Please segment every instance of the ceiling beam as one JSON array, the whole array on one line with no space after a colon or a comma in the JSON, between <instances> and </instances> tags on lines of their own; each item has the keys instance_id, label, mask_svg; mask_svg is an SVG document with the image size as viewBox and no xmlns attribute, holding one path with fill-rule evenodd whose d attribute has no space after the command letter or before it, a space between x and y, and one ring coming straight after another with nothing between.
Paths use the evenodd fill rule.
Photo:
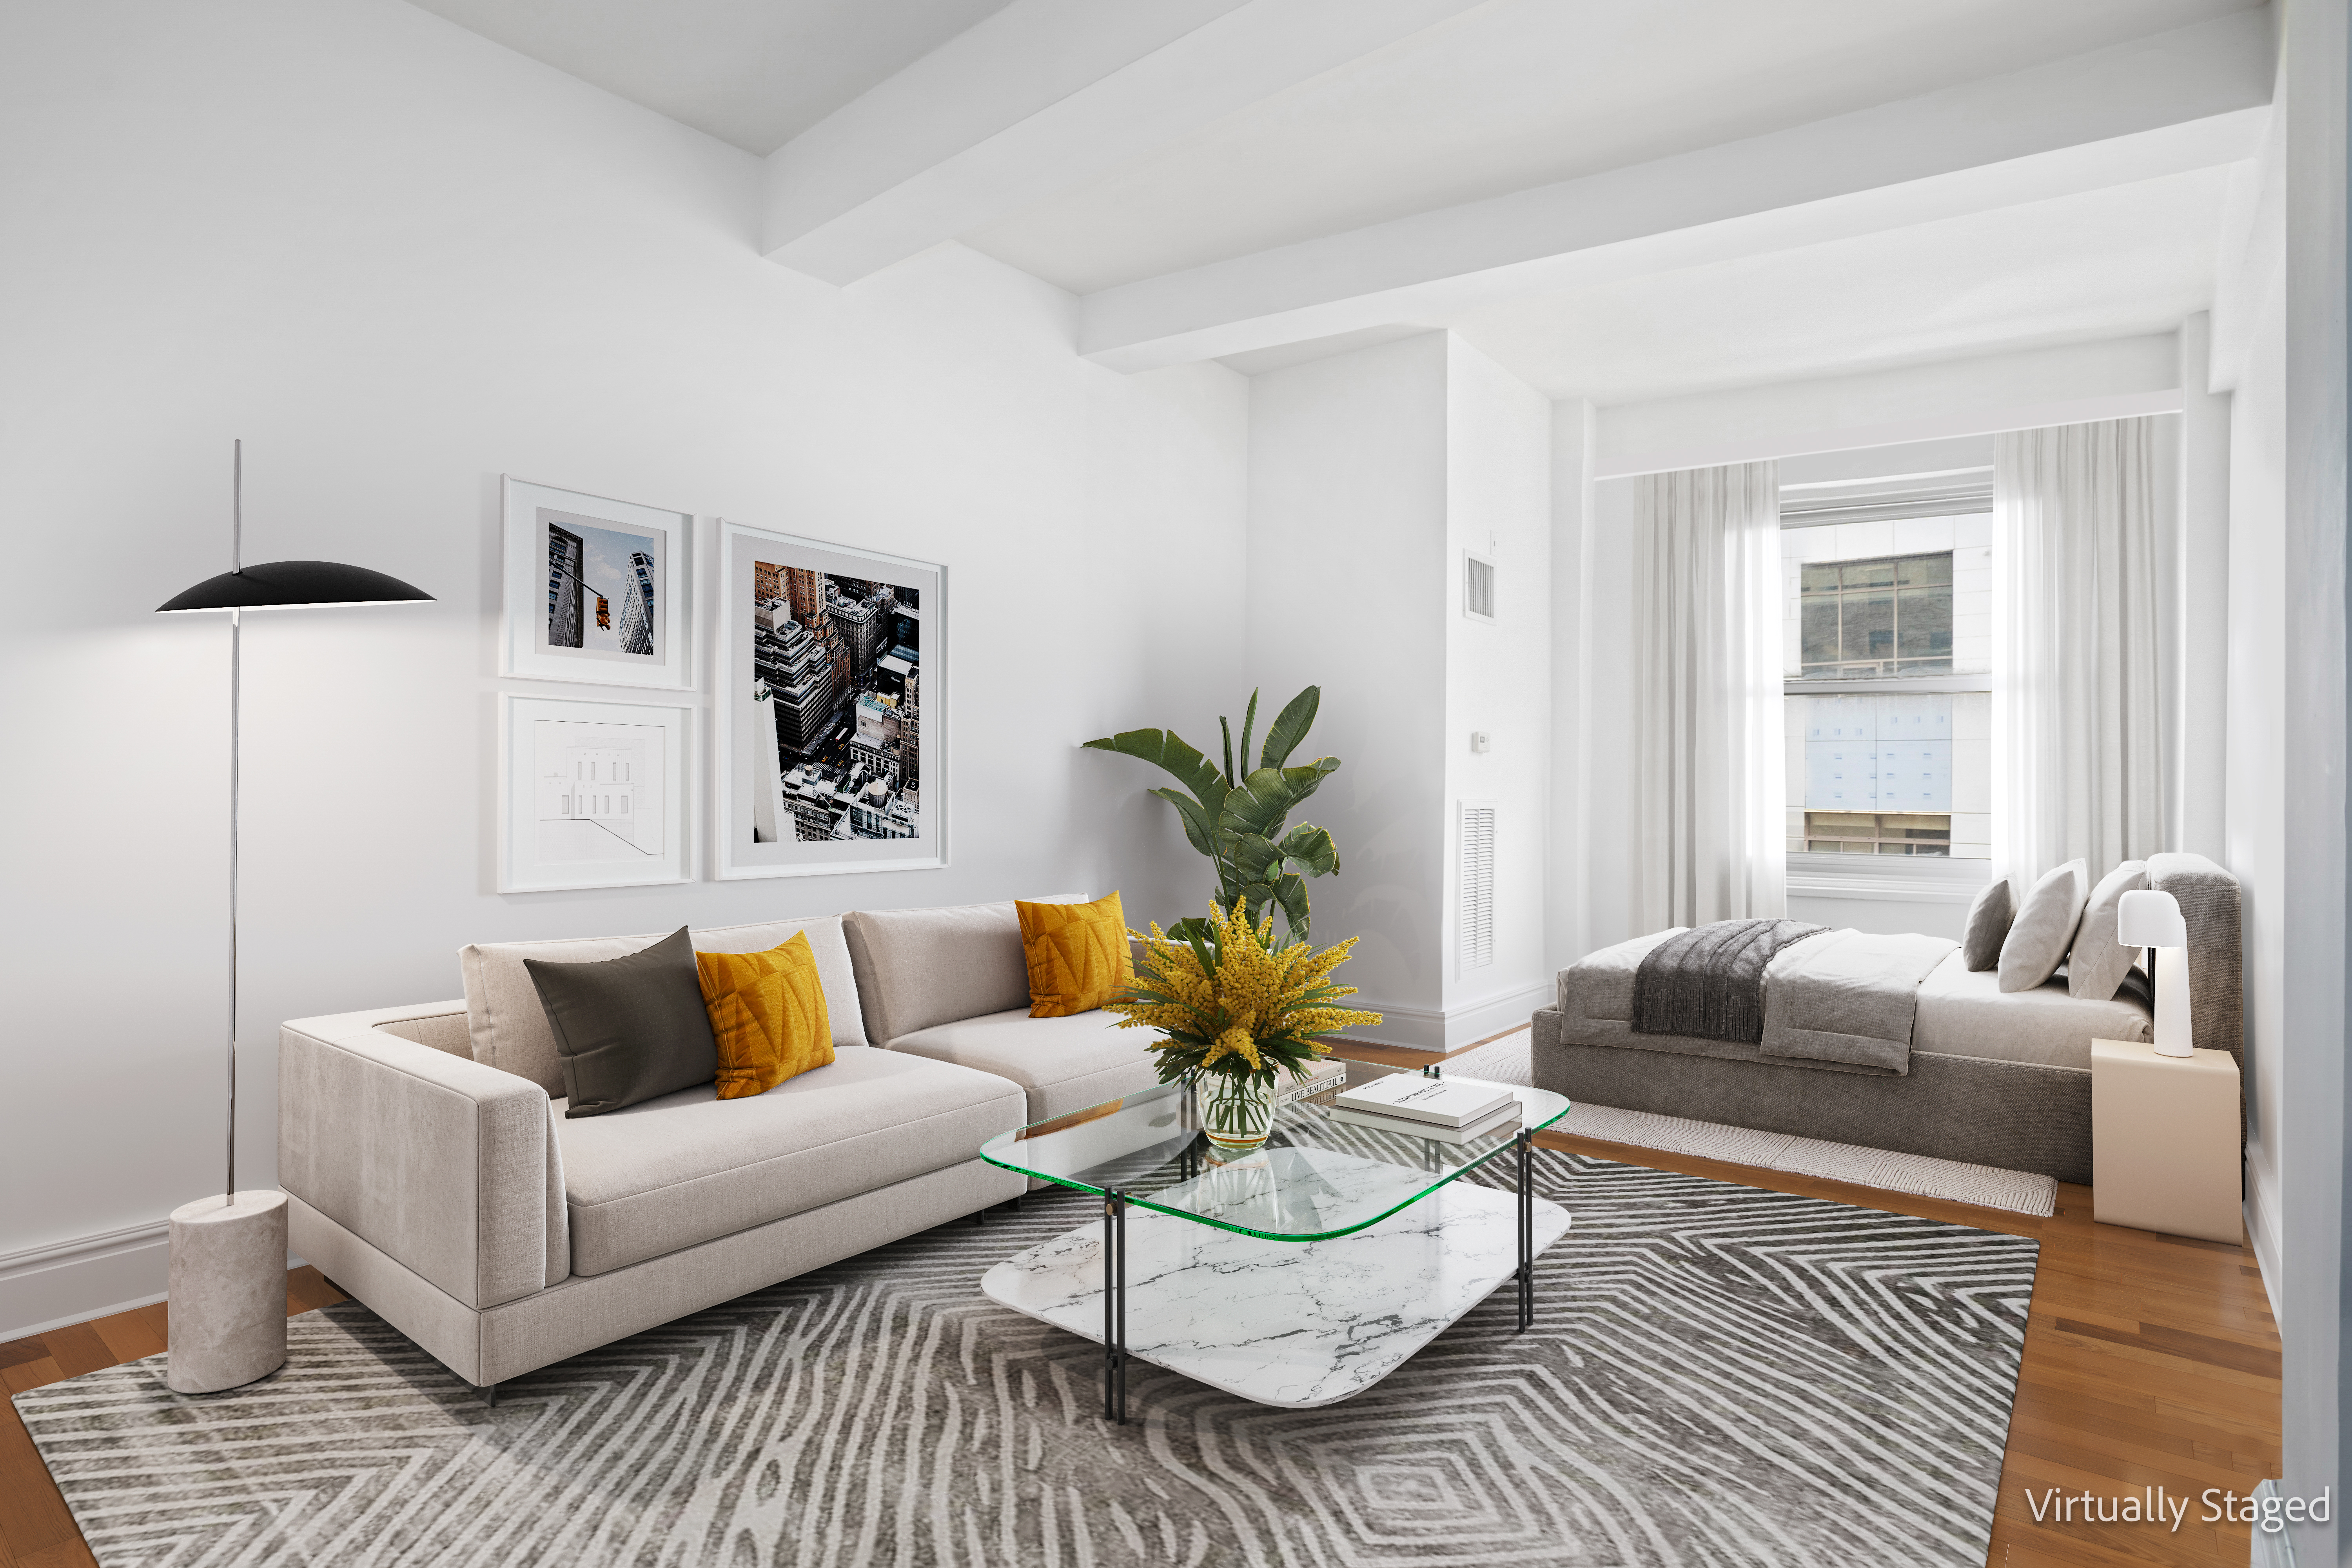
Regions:
<instances>
[{"instance_id":1,"label":"ceiling beam","mask_svg":"<svg viewBox=\"0 0 2352 1568\"><path fill-rule=\"evenodd\" d=\"M1104 4L1099 0L1017 0L828 117L769 156L763 249L771 260L843 286L1106 172L1247 106L1496 0L1153 0L1149 4Z\"/></svg>"},{"instance_id":2,"label":"ceiling beam","mask_svg":"<svg viewBox=\"0 0 2352 1568\"><path fill-rule=\"evenodd\" d=\"M1081 300L1080 352L1110 368L1138 371L1413 321L1432 324L1465 310L1617 277L1789 248L2119 184L2252 157L2267 121L2273 79L2272 37L2266 11L2244 11L2172 32L1737 142L1357 229L1100 290Z\"/></svg>"}]
</instances>

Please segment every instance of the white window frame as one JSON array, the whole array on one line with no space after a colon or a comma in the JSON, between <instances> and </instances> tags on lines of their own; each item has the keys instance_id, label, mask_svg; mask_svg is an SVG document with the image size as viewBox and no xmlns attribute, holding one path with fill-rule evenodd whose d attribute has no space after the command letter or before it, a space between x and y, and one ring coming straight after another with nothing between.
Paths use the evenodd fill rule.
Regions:
<instances>
[{"instance_id":1,"label":"white window frame","mask_svg":"<svg viewBox=\"0 0 2352 1568\"><path fill-rule=\"evenodd\" d=\"M1784 853L1787 890L1791 897L1865 897L1874 900L1948 904L1970 902L1990 879L1990 860L1950 857L1877 857L1796 851ZM1862 678L1783 678L1783 696L1912 693L1991 693L1994 675L1989 671ZM1918 516L1966 515L1956 510L1912 512ZM1783 531L1822 523L1790 524L1784 506Z\"/></svg>"}]
</instances>

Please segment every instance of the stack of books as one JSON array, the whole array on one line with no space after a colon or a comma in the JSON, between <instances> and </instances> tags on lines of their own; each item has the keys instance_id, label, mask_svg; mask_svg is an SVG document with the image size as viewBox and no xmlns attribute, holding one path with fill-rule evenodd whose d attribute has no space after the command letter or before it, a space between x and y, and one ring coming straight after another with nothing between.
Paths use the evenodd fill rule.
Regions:
<instances>
[{"instance_id":1,"label":"stack of books","mask_svg":"<svg viewBox=\"0 0 2352 1568\"><path fill-rule=\"evenodd\" d=\"M1347 1070L1345 1062L1331 1061L1318 1064L1305 1080L1295 1080L1286 1077L1277 1079L1276 1104L1285 1106L1317 1095L1346 1083Z\"/></svg>"},{"instance_id":2,"label":"stack of books","mask_svg":"<svg viewBox=\"0 0 2352 1568\"><path fill-rule=\"evenodd\" d=\"M1486 1083L1429 1078L1402 1071L1347 1089L1334 1097L1332 1121L1453 1144L1467 1143L1514 1129L1519 1121L1520 1101L1508 1089Z\"/></svg>"}]
</instances>

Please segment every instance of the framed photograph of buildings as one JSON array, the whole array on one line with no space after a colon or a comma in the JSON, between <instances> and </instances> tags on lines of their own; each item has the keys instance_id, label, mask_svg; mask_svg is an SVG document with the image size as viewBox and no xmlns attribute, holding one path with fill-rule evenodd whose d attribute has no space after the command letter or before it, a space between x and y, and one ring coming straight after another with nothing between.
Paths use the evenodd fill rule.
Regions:
<instances>
[{"instance_id":1,"label":"framed photograph of buildings","mask_svg":"<svg viewBox=\"0 0 2352 1568\"><path fill-rule=\"evenodd\" d=\"M730 879L935 868L946 865L945 571L942 566L721 521L719 531L718 766L714 784L715 875Z\"/></svg>"},{"instance_id":2,"label":"framed photograph of buildings","mask_svg":"<svg viewBox=\"0 0 2352 1568\"><path fill-rule=\"evenodd\" d=\"M503 670L509 676L596 684L688 690L694 686L690 605L692 521L690 515L552 489L505 476L501 482L504 536Z\"/></svg>"},{"instance_id":3,"label":"framed photograph of buildings","mask_svg":"<svg viewBox=\"0 0 2352 1568\"><path fill-rule=\"evenodd\" d=\"M682 705L542 699L507 693L500 695L500 817L498 891L509 892L695 881L698 860L689 795L695 709Z\"/></svg>"}]
</instances>

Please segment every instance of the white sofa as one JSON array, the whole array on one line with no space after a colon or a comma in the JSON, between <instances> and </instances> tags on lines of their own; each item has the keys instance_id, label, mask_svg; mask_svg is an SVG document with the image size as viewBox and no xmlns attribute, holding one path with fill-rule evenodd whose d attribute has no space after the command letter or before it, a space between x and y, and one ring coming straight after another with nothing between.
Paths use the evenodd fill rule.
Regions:
<instances>
[{"instance_id":1,"label":"white sofa","mask_svg":"<svg viewBox=\"0 0 2352 1568\"><path fill-rule=\"evenodd\" d=\"M465 999L291 1021L282 1026L279 1065L280 1171L294 1250L468 1382L486 1386L1021 1194L1026 1183L976 1157L982 1142L1010 1128L1147 1087L1156 1079L1141 1031L1114 1032L1111 1014L1031 1020L1017 923L1009 903L861 913L694 931L700 952L760 952L804 931L815 953L833 1026L836 1060L751 1099L720 1102L709 1084L597 1117L565 1120L561 1064L522 957L583 962L624 955L659 939L654 935L472 946L461 952Z\"/></svg>"}]
</instances>

